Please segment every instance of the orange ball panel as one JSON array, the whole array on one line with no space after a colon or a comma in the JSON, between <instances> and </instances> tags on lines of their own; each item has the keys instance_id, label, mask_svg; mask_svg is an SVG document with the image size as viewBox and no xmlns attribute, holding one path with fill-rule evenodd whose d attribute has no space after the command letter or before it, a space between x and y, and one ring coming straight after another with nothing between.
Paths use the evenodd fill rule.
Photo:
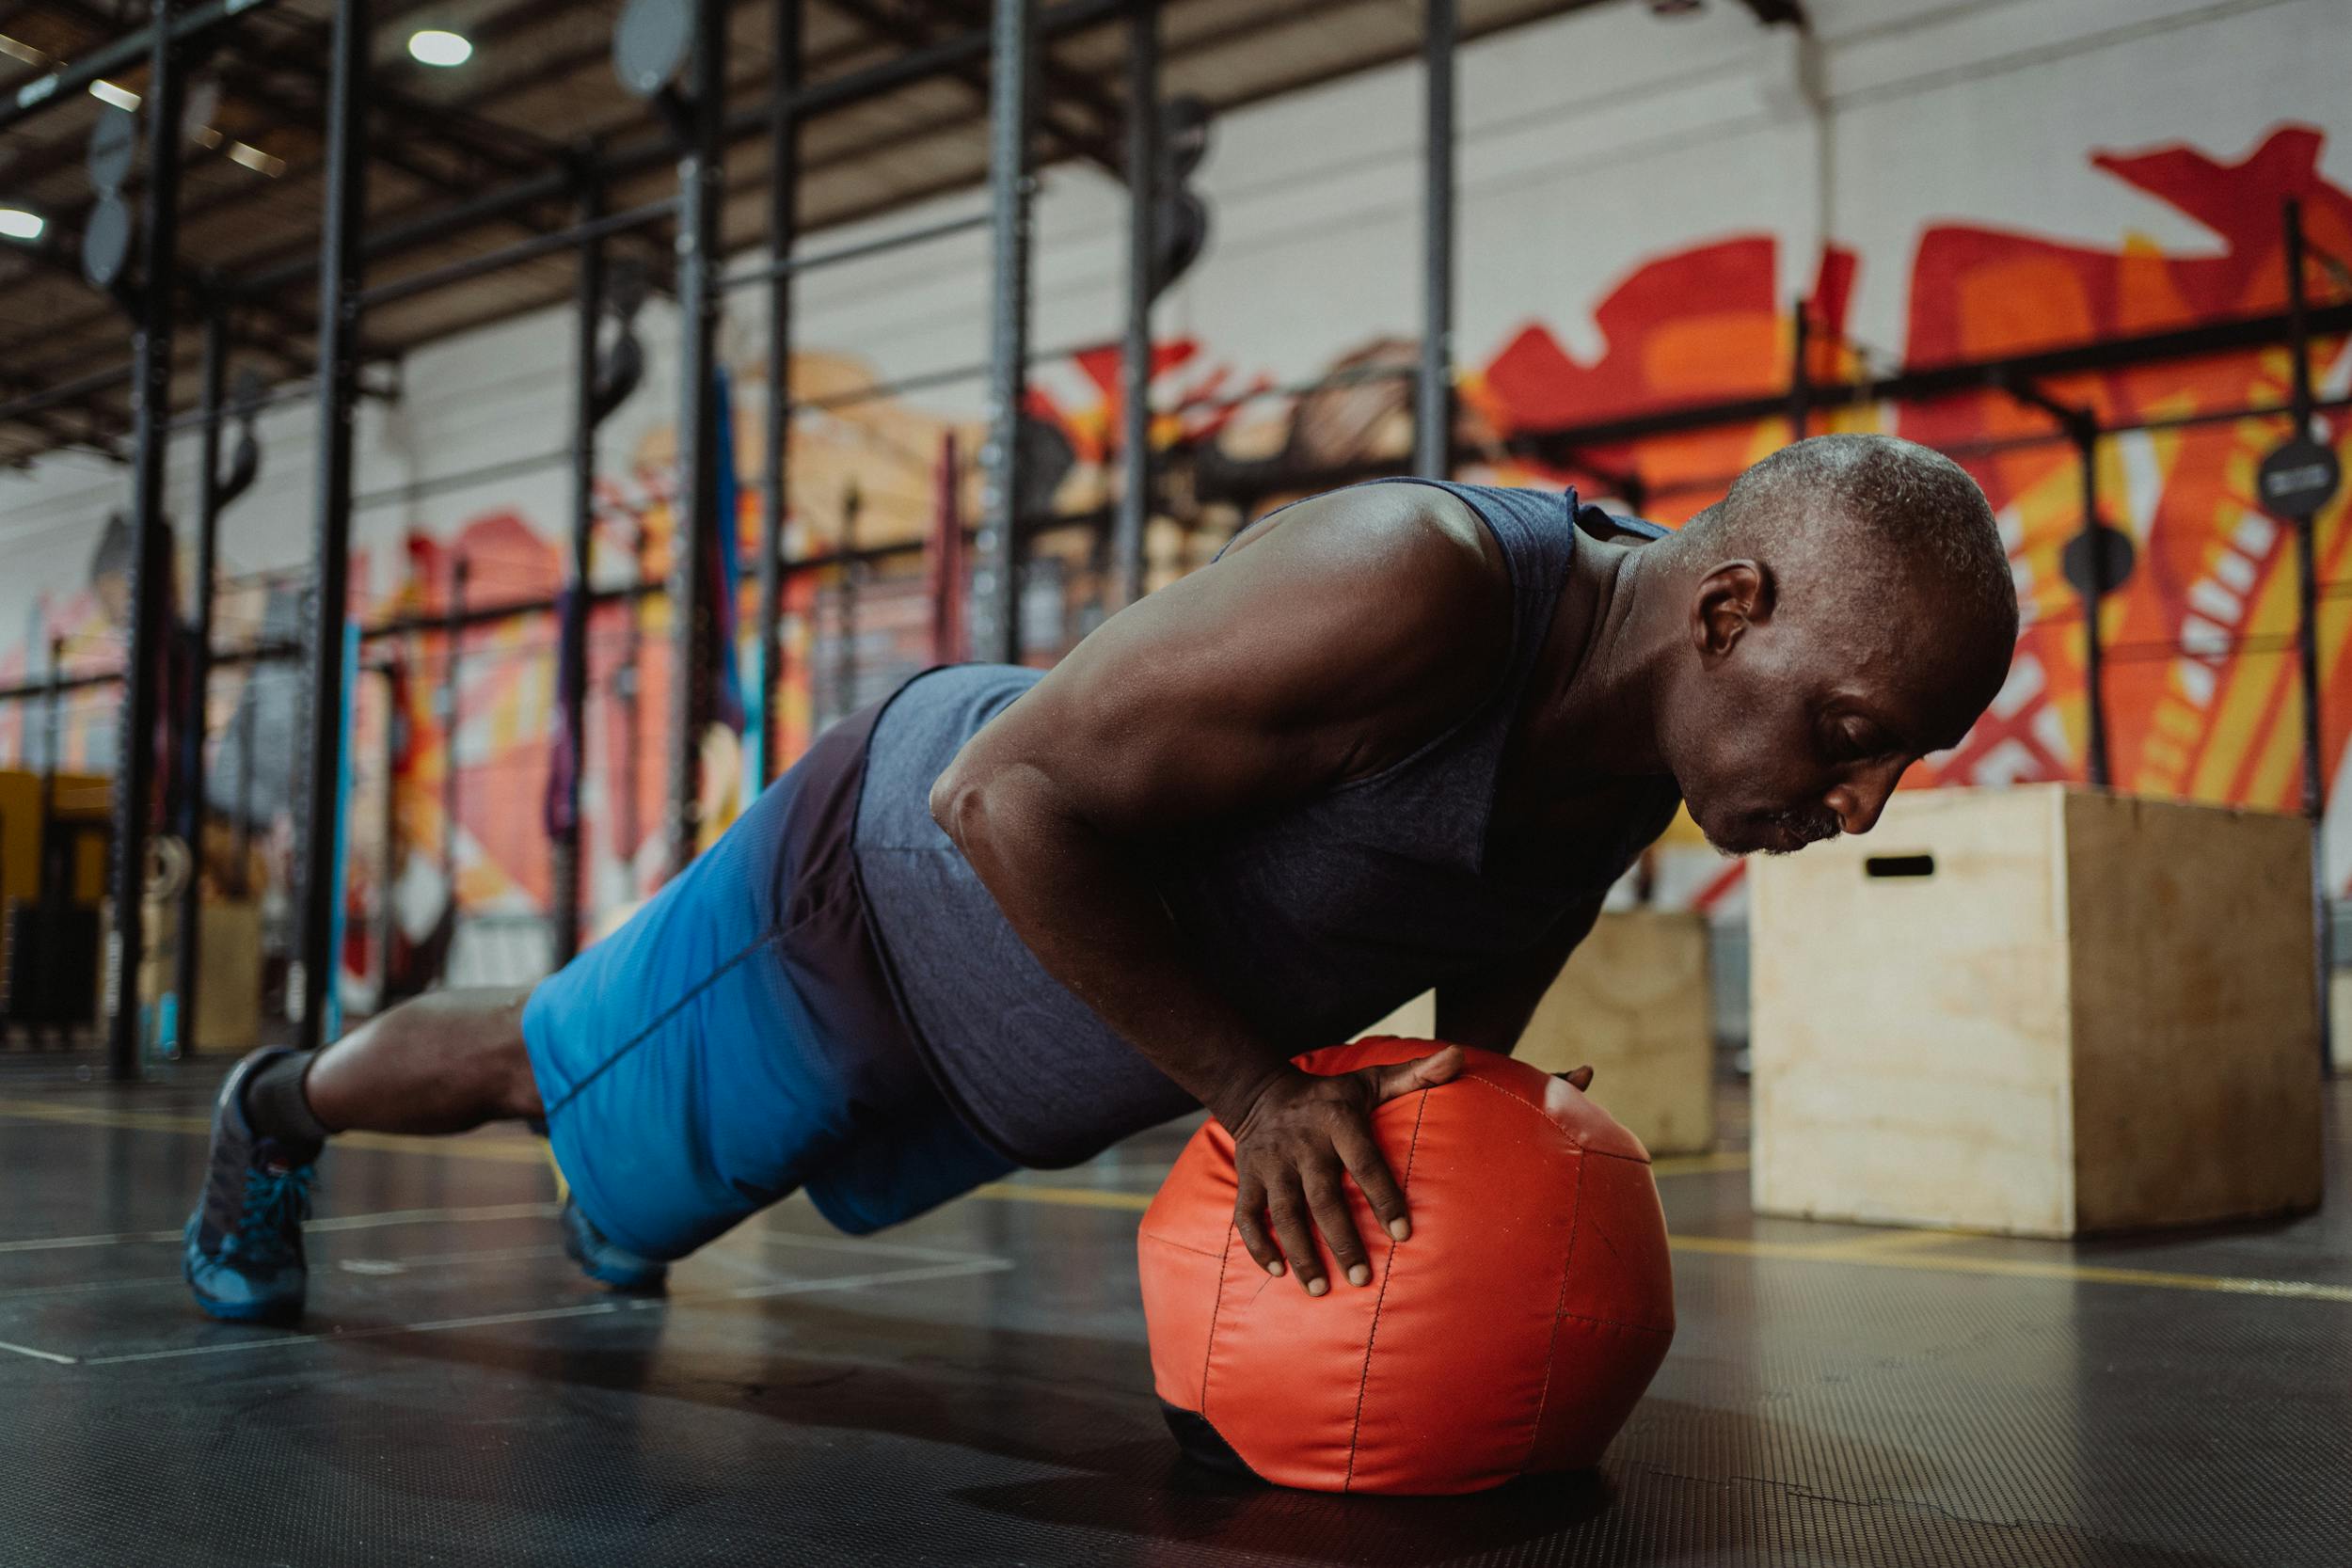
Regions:
<instances>
[{"instance_id":1,"label":"orange ball panel","mask_svg":"<svg viewBox=\"0 0 2352 1568\"><path fill-rule=\"evenodd\" d=\"M1413 1237L1391 1244L1351 1181L1346 1189L1374 1272L1368 1287L1336 1281L1329 1294L1311 1299L1288 1276L1270 1276L1248 1257L1232 1223L1235 1194L1231 1134L1213 1121L1197 1132L1144 1218L1138 1246L1156 1391L1169 1405L1201 1414L1250 1469L1272 1482L1319 1490L1423 1493L1480 1490L1528 1471L1590 1465L1631 1409L1661 1361L1672 1329L1671 1275L1656 1193L1640 1143L1560 1080L1494 1053L1473 1052L1459 1080L1379 1107L1373 1125L1413 1210ZM1438 1048L1433 1042L1381 1038L1311 1053L1298 1064L1326 1073L1414 1058Z\"/></svg>"}]
</instances>

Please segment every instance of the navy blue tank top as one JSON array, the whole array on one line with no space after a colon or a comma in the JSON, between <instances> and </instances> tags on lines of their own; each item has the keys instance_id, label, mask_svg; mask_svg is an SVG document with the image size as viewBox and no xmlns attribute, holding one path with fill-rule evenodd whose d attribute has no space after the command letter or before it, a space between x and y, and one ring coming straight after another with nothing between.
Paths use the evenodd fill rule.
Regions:
<instances>
[{"instance_id":1,"label":"navy blue tank top","mask_svg":"<svg viewBox=\"0 0 2352 1568\"><path fill-rule=\"evenodd\" d=\"M1486 699L1395 765L1268 814L1192 825L1169 835L1154 858L1158 890L1187 952L1205 976L1286 1056L1344 1040L1422 991L1534 945L1570 908L1606 889L1672 818L1670 795L1639 820L1598 823L1569 873L1534 879L1486 861L1487 830L1505 743L1567 574L1580 528L1659 537L1657 526L1580 506L1574 493L1444 483L1473 509L1500 545L1513 585L1513 630L1504 669ZM1041 677L1023 666L962 665L926 672L899 689L872 729L854 832L854 857L884 970L913 1035L937 1078L980 1134L1015 1162L1042 1168L1077 1163L1137 1131L1194 1108L1194 1101L1041 968L929 810L929 788L965 741Z\"/></svg>"}]
</instances>

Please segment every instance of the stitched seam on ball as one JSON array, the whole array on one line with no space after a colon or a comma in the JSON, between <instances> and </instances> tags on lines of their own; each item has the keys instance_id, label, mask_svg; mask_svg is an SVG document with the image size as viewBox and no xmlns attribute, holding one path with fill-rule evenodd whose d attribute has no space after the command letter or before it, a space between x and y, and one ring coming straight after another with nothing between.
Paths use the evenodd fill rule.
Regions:
<instances>
[{"instance_id":1,"label":"stitched seam on ball","mask_svg":"<svg viewBox=\"0 0 2352 1568\"><path fill-rule=\"evenodd\" d=\"M1579 1154L1617 1159L1646 1166L1652 1164L1649 1160L1593 1148L1580 1141L1542 1108L1486 1079L1473 1076L1465 1076L1452 1082L1477 1085L1496 1093L1510 1102L1526 1110L1575 1148Z\"/></svg>"},{"instance_id":2,"label":"stitched seam on ball","mask_svg":"<svg viewBox=\"0 0 2352 1568\"><path fill-rule=\"evenodd\" d=\"M1384 1307L1386 1291L1396 1266L1396 1248L1392 1242L1388 1267L1383 1272L1370 1328L1349 1441L1347 1469L1343 1483L1343 1492L1352 1490L1352 1480L1359 1445L1361 1418L1381 1312ZM1410 1178L1427 1101L1425 1089L1416 1111L1416 1118L1408 1148L1406 1166L1401 1186L1409 1194Z\"/></svg>"},{"instance_id":3,"label":"stitched seam on ball","mask_svg":"<svg viewBox=\"0 0 2352 1568\"><path fill-rule=\"evenodd\" d=\"M1208 1414L1210 1382L1210 1367L1213 1361L1215 1338L1222 1301L1222 1286L1238 1229L1237 1221L1230 1221L1225 1251L1220 1255L1216 1295L1213 1302L1212 1316L1205 1338L1202 1370L1200 1380L1200 1414L1205 1419Z\"/></svg>"},{"instance_id":4,"label":"stitched seam on ball","mask_svg":"<svg viewBox=\"0 0 2352 1568\"><path fill-rule=\"evenodd\" d=\"M1145 1230L1140 1233L1141 1240L1162 1245L1186 1251L1201 1257L1222 1259L1224 1255L1203 1247L1199 1247Z\"/></svg>"},{"instance_id":5,"label":"stitched seam on ball","mask_svg":"<svg viewBox=\"0 0 2352 1568\"><path fill-rule=\"evenodd\" d=\"M1534 1449L1540 1438L1542 1419L1548 1406L1549 1387L1556 1355L1559 1323L1565 1314L1565 1303L1573 1268L1574 1254L1580 1234L1583 1190L1582 1175L1580 1170L1577 1185L1577 1204L1571 1218L1571 1229L1550 1330L1548 1338L1544 1377L1526 1450L1518 1468L1524 1472L1533 1460Z\"/></svg>"}]
</instances>

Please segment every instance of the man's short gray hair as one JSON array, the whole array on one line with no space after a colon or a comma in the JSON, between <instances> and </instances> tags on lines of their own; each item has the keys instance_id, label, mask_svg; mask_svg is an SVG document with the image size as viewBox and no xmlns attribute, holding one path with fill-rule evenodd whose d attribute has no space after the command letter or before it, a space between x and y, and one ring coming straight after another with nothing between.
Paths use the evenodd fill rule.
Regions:
<instances>
[{"instance_id":1,"label":"man's short gray hair","mask_svg":"<svg viewBox=\"0 0 2352 1568\"><path fill-rule=\"evenodd\" d=\"M1795 442L1753 466L1734 483L1724 499L1684 531L1693 545L1721 554L1788 541L1819 525L1827 531L1820 542L1848 558L1860 582L1882 581L1889 571L1951 595L1952 607L1971 624L2014 640L2019 611L2011 568L1990 505L1979 485L1955 461L1931 449L1892 436L1838 433Z\"/></svg>"}]
</instances>

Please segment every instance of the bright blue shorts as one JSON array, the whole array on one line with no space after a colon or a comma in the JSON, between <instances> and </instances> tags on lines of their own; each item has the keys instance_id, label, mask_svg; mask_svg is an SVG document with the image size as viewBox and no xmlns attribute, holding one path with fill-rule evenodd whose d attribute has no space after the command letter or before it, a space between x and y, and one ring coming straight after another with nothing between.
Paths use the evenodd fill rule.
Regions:
<instances>
[{"instance_id":1,"label":"bright blue shorts","mask_svg":"<svg viewBox=\"0 0 2352 1568\"><path fill-rule=\"evenodd\" d=\"M931 1082L892 1004L872 951L850 847L870 711L834 727L699 859L623 926L532 990L521 1022L556 1160L585 1216L614 1243L651 1259L678 1259L802 1186L834 1226L860 1234L910 1217L1010 1170L1013 1163L977 1139Z\"/></svg>"}]
</instances>

